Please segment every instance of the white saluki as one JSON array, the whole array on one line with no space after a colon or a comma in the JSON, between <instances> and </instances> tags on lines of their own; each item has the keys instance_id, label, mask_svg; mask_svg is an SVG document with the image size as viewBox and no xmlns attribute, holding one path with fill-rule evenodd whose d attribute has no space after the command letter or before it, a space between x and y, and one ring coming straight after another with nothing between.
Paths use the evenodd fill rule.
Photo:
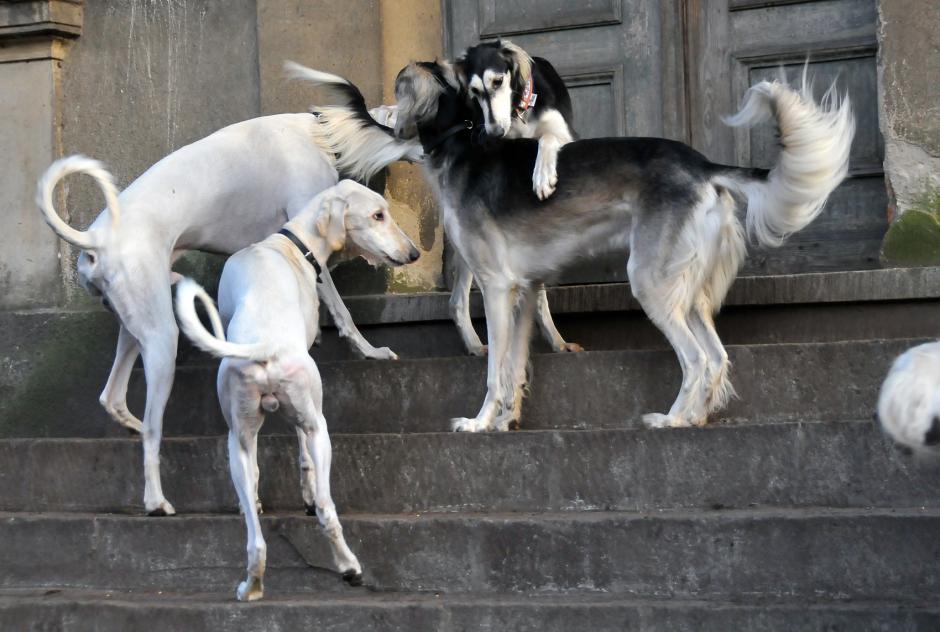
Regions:
<instances>
[{"instance_id":1,"label":"white saluki","mask_svg":"<svg viewBox=\"0 0 940 632\"><path fill-rule=\"evenodd\" d=\"M300 440L302 496L306 505L315 512L329 537L336 566L350 584L359 585L362 576L360 564L346 544L330 491L331 444L322 410L322 386L318 370L308 351L320 330L316 285L331 253L342 249L348 237L362 249L395 267L418 259L418 251L388 213L388 205L381 196L352 181L346 180L316 196L277 233L234 254L226 263L220 280L218 313L206 292L192 279L182 279L177 289L177 311L182 329L196 346L222 359L217 382L220 405L229 426L228 447L231 474L246 521L248 545L247 578L239 584L236 595L239 600L261 599L267 550L258 518L257 501L258 475L257 436L266 414L283 407L296 427ZM204 328L195 311L194 298L202 300L213 324L214 335Z\"/></svg>"},{"instance_id":2,"label":"white saluki","mask_svg":"<svg viewBox=\"0 0 940 632\"><path fill-rule=\"evenodd\" d=\"M126 428L143 433L146 512L153 515L173 515L174 509L163 494L159 470L159 450L164 410L173 384L178 333L171 302L172 263L188 249L228 254L266 237L299 211L314 195L337 183L339 173L364 181L395 160L421 158L421 148L416 143L397 140L389 129L378 125L358 126L326 123L313 114L283 114L253 119L230 126L178 150L156 163L119 194L110 175L99 162L80 156L67 157L52 164L39 181L37 201L45 219L58 236L82 250L77 262L80 283L114 312L120 323L115 361L99 401L111 417ZM92 176L104 192L106 207L86 231L76 230L63 221L53 206L56 183L74 172ZM396 358L389 348L374 349L357 331L325 268L320 293L340 332L367 358ZM129 378L138 354L142 355L147 391L143 423L128 410L126 396Z\"/></svg>"}]
</instances>

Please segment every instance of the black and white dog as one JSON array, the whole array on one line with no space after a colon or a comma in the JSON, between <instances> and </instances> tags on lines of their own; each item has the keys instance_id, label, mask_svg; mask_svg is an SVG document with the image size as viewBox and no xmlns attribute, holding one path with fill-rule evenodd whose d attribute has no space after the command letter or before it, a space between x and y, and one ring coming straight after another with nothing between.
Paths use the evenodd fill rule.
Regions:
<instances>
[{"instance_id":1,"label":"black and white dog","mask_svg":"<svg viewBox=\"0 0 940 632\"><path fill-rule=\"evenodd\" d=\"M652 427L700 425L732 395L728 357L712 322L746 255L745 229L736 216L733 191L747 199L746 227L760 245L779 245L789 235L807 226L822 210L829 195L846 176L855 125L848 98L838 96L832 87L817 105L805 77L800 92L781 82L762 82L749 89L742 110L726 121L733 126L751 126L774 117L778 125L782 149L772 170L718 165L683 143L657 138L611 138L574 141L559 152L559 177L557 193L543 203L530 194L530 176L538 151L538 142L525 138L478 145L472 139L474 109L469 96L450 64L436 62L411 64L400 72L396 82L399 133L414 132L424 147L426 171L441 205L446 230L483 290L489 340L487 395L477 418L453 420L455 431L505 430L519 420L534 308L532 286L547 280L576 258L612 247L631 249L627 267L632 290L652 321L662 330L676 352L684 375L680 391L668 414L645 414L643 422Z\"/></svg>"},{"instance_id":2,"label":"black and white dog","mask_svg":"<svg viewBox=\"0 0 940 632\"><path fill-rule=\"evenodd\" d=\"M571 99L562 79L548 61L538 57L532 58L521 48L505 40L471 46L455 63L454 67L463 87L472 97L480 112L483 127L488 138L533 138L538 140L538 153L532 177L532 188L539 199L546 199L554 192L557 182L557 157L560 148L573 140ZM487 349L472 326L468 300L474 276L458 255L455 261L455 276L450 301L450 312L466 348L471 355L484 355ZM555 352L576 352L584 350L578 344L565 341L554 324L543 283L536 286L536 319L543 336ZM405 118L398 123L398 111L414 111L415 101L408 92L397 105L395 127L402 138L414 138L416 131ZM407 124L411 129L402 129Z\"/></svg>"},{"instance_id":3,"label":"black and white dog","mask_svg":"<svg viewBox=\"0 0 940 632\"><path fill-rule=\"evenodd\" d=\"M532 176L532 188L542 201L552 195L557 185L557 159L560 148L574 139L571 100L565 84L552 65L541 57L531 57L523 49L509 41L498 40L471 47L453 64L458 77L481 110L487 136L499 138L533 138L538 140L538 152Z\"/></svg>"}]
</instances>

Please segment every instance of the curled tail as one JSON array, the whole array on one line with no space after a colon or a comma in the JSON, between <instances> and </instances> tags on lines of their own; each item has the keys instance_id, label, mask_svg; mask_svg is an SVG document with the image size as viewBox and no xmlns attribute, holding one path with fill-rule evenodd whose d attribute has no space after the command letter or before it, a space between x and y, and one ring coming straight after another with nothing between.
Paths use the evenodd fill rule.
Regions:
<instances>
[{"instance_id":1,"label":"curled tail","mask_svg":"<svg viewBox=\"0 0 940 632\"><path fill-rule=\"evenodd\" d=\"M313 135L322 147L335 156L337 170L341 176L367 182L377 173L392 163L402 159L413 161L419 160L424 155L420 144L417 140L402 140L396 137L391 129L379 123L370 115L363 96L357 87L343 77L311 69L288 60L284 65L286 71L291 78L308 81L317 86L328 87L337 98L340 104L315 108L320 118Z\"/></svg>"},{"instance_id":2,"label":"curled tail","mask_svg":"<svg viewBox=\"0 0 940 632\"><path fill-rule=\"evenodd\" d=\"M60 238L82 249L91 250L101 246L100 241L93 232L77 230L68 225L56 212L53 201L54 190L59 181L74 173L81 173L91 176L99 186L105 198L110 215L111 227L116 226L121 215L118 203L118 192L111 175L100 162L82 155L74 155L55 161L41 176L37 187L36 202L43 214L45 221Z\"/></svg>"},{"instance_id":3,"label":"curled tail","mask_svg":"<svg viewBox=\"0 0 940 632\"><path fill-rule=\"evenodd\" d=\"M217 357L230 357L256 361L260 361L270 358L271 352L263 343L247 344L233 343L225 340L224 331L220 317L212 299L198 283L191 279L185 277L177 283L176 306L178 318L182 329L195 346ZM197 298L202 302L209 316L214 333L210 332L203 326L196 313L195 302Z\"/></svg>"},{"instance_id":4,"label":"curled tail","mask_svg":"<svg viewBox=\"0 0 940 632\"><path fill-rule=\"evenodd\" d=\"M729 125L751 127L772 117L777 121L782 148L776 164L770 171L719 166L714 182L746 195L748 202L746 225L749 235L763 246L778 246L791 234L804 228L819 215L829 195L845 178L848 172L850 150L855 131L855 123L849 98L837 94L834 82L818 104L814 101L805 70L800 92L785 83L764 81L750 88L740 111L724 121Z\"/></svg>"}]
</instances>

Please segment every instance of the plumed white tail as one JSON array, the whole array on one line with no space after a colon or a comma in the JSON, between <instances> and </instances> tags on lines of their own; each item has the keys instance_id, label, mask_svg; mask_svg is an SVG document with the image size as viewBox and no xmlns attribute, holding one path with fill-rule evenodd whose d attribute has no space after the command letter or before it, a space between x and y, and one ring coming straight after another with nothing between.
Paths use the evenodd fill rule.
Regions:
<instances>
[{"instance_id":1,"label":"plumed white tail","mask_svg":"<svg viewBox=\"0 0 940 632\"><path fill-rule=\"evenodd\" d=\"M60 238L82 249L92 250L101 245L93 232L74 229L65 222L55 210L53 199L54 190L59 181L71 174L82 173L91 176L96 182L104 195L110 215L111 226L115 228L120 218L120 211L118 203L118 192L112 176L99 161L80 155L73 155L56 161L46 170L38 182L36 198L36 202L43 214L45 221Z\"/></svg>"},{"instance_id":2,"label":"plumed white tail","mask_svg":"<svg viewBox=\"0 0 940 632\"><path fill-rule=\"evenodd\" d=\"M367 182L377 173L392 163L401 160L418 161L424 153L418 140L400 140L390 130L373 119L366 109L365 102L358 88L343 77L305 67L292 61L285 61L284 68L290 78L304 80L323 87L330 88L342 104L316 107L319 123L313 130L316 142L335 158L335 166L342 176Z\"/></svg>"},{"instance_id":3,"label":"plumed white tail","mask_svg":"<svg viewBox=\"0 0 940 632\"><path fill-rule=\"evenodd\" d=\"M850 151L855 131L855 123L849 97L838 95L833 82L818 105L814 100L805 70L800 91L778 81L764 81L748 89L741 111L725 120L728 125L750 127L774 117L779 128L781 151L776 164L765 179L755 177L746 170L730 169L714 180L744 194L748 198L747 229L749 235L764 246L778 246L791 234L804 228L819 215L829 195L845 178L848 172Z\"/></svg>"},{"instance_id":4,"label":"plumed white tail","mask_svg":"<svg viewBox=\"0 0 940 632\"><path fill-rule=\"evenodd\" d=\"M197 347L217 357L231 357L259 361L270 358L271 354L264 344L242 344L225 341L224 329L213 300L198 283L191 279L184 277L177 283L176 304L177 314L182 330ZM211 322L214 334L206 329L198 318L195 307L196 298L202 302Z\"/></svg>"}]
</instances>

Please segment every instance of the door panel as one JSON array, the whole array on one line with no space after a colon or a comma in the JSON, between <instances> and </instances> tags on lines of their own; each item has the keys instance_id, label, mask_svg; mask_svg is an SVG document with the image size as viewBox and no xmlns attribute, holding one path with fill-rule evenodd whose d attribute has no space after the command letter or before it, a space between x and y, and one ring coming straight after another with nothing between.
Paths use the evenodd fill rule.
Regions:
<instances>
[{"instance_id":1,"label":"door panel","mask_svg":"<svg viewBox=\"0 0 940 632\"><path fill-rule=\"evenodd\" d=\"M561 74L572 95L576 132L583 138L603 136L659 136L686 141L717 162L747 166L770 166L777 151L775 129L766 125L752 131L728 129L720 119L735 110L749 84L776 76L782 65L791 81L797 80L807 57L817 96L838 76L840 91L849 90L859 127L852 153L850 178L835 194L820 218L781 248L765 251L753 247L744 274L773 274L825 270L863 269L877 266L877 252L886 227L886 196L882 171L883 143L878 129L876 75L876 0L587 0L575 3L565 0L444 0L446 49L451 57L481 40L509 36L531 54L548 58ZM561 280L567 283L625 280L625 252L574 265Z\"/></svg>"}]
</instances>

